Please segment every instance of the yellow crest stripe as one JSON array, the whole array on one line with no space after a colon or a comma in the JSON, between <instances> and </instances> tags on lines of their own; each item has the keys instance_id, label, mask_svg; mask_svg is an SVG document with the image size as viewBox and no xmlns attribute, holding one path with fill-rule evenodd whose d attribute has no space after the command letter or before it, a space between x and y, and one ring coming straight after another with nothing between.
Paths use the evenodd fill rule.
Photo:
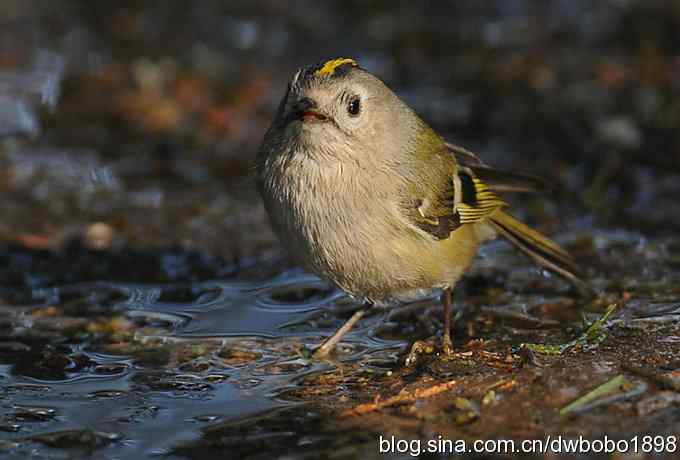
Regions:
<instances>
[{"instance_id":1,"label":"yellow crest stripe","mask_svg":"<svg viewBox=\"0 0 680 460\"><path fill-rule=\"evenodd\" d=\"M337 59L330 60L324 63L324 64L320 69L315 72L315 75L321 76L326 75L332 75L338 67L345 64L349 64L355 67L358 66L357 62L350 58L335 58Z\"/></svg>"}]
</instances>

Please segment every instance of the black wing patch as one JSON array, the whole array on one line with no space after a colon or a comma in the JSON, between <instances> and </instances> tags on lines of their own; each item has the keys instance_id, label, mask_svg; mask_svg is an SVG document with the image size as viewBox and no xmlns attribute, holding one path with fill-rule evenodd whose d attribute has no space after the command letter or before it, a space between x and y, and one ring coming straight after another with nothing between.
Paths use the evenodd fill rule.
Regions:
<instances>
[{"instance_id":1,"label":"black wing patch","mask_svg":"<svg viewBox=\"0 0 680 460\"><path fill-rule=\"evenodd\" d=\"M473 179L471 175L466 173L460 173L458 176L460 180L461 186L461 202L474 207L477 205L477 199L475 185Z\"/></svg>"},{"instance_id":2,"label":"black wing patch","mask_svg":"<svg viewBox=\"0 0 680 460\"><path fill-rule=\"evenodd\" d=\"M454 231L463 224L471 224L482 220L488 217L498 209L503 207L507 204L491 190L467 168L459 170L457 178L452 178L449 185L441 195L430 200L420 199L414 202L411 214L414 222L417 226L437 239L446 239ZM456 193L460 193L460 198L456 198ZM455 186L457 181L461 187Z\"/></svg>"}]
</instances>

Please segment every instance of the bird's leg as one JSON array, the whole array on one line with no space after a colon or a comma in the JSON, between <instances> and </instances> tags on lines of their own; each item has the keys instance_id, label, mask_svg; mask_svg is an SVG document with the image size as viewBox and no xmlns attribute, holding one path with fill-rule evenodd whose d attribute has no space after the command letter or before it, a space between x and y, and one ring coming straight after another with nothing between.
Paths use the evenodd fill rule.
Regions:
<instances>
[{"instance_id":1,"label":"bird's leg","mask_svg":"<svg viewBox=\"0 0 680 460\"><path fill-rule=\"evenodd\" d=\"M450 332L451 322L451 311L452 303L451 288L445 288L442 294L441 299L443 307L443 332L441 348L441 353L446 357L450 357L454 354ZM434 352L434 347L429 343L421 341L416 341L412 346L410 351L405 360L405 366L414 366L418 361L420 356L426 354L430 354Z\"/></svg>"},{"instance_id":2,"label":"bird's leg","mask_svg":"<svg viewBox=\"0 0 680 460\"><path fill-rule=\"evenodd\" d=\"M442 354L446 356L451 356L453 353L453 348L450 330L451 324L451 309L452 301L451 288L445 288L442 294L443 314L443 326L442 349Z\"/></svg>"},{"instance_id":3,"label":"bird's leg","mask_svg":"<svg viewBox=\"0 0 680 460\"><path fill-rule=\"evenodd\" d=\"M334 348L341 340L363 316L370 308L373 304L367 301L362 305L360 309L355 312L334 334L323 342L321 346L315 350L313 357L318 359L327 357Z\"/></svg>"}]
</instances>

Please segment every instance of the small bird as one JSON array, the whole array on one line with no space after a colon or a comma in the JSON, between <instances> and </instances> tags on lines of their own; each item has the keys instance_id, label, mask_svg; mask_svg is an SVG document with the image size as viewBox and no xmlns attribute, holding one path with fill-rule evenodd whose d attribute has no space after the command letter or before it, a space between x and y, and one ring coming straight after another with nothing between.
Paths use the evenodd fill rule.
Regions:
<instances>
[{"instance_id":1,"label":"small bird","mask_svg":"<svg viewBox=\"0 0 680 460\"><path fill-rule=\"evenodd\" d=\"M275 231L291 253L306 269L331 282L352 296L363 300L363 305L339 330L314 352L317 357L325 357L372 305L406 301L441 289L444 316L441 350L446 356L453 353L450 331L451 290L470 265L480 244L500 234L542 266L565 277L582 289L585 285L571 256L554 242L506 213L507 203L498 195L505 192L541 192L547 189L545 182L531 175L494 169L486 165L473 153L445 141L378 78L359 66L354 59L338 58L300 69L295 73L259 150L256 162L258 186Z\"/></svg>"}]
</instances>

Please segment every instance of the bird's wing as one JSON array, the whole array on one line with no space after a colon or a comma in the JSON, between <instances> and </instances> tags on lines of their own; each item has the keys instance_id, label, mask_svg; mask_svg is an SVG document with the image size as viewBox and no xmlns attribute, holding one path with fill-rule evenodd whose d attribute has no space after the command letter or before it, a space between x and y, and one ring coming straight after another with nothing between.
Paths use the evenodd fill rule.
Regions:
<instances>
[{"instance_id":1,"label":"bird's wing","mask_svg":"<svg viewBox=\"0 0 680 460\"><path fill-rule=\"evenodd\" d=\"M469 168L461 167L458 172L457 178L460 183L460 192L457 194L461 197L456 203L455 209L459 215L461 224L471 224L483 220L491 215L497 210L508 205L495 193L495 191L475 173L475 171Z\"/></svg>"},{"instance_id":2,"label":"bird's wing","mask_svg":"<svg viewBox=\"0 0 680 460\"><path fill-rule=\"evenodd\" d=\"M417 200L413 220L416 225L437 239L447 239L454 230L462 225L486 221L514 245L540 265L567 278L580 290L587 295L593 292L583 280L578 266L570 254L553 241L519 221L503 210L507 205L497 193L501 191L537 191L535 187L528 187L533 183L518 176L486 167L474 154L463 149L446 144L458 160L458 170L450 178L445 187L440 187L435 193Z\"/></svg>"},{"instance_id":3,"label":"bird's wing","mask_svg":"<svg viewBox=\"0 0 680 460\"><path fill-rule=\"evenodd\" d=\"M456 159L458 163L462 166L470 167L477 166L486 166L478 156L472 152L449 142L445 142L445 145L448 150Z\"/></svg>"},{"instance_id":4,"label":"bird's wing","mask_svg":"<svg viewBox=\"0 0 680 460\"><path fill-rule=\"evenodd\" d=\"M461 225L482 221L498 209L503 207L507 204L477 176L474 171L466 167L459 167L457 172L451 174L446 182L439 187L435 187L428 193L415 200L408 211L409 216L416 226L438 239L446 239L456 229Z\"/></svg>"},{"instance_id":5,"label":"bird's wing","mask_svg":"<svg viewBox=\"0 0 680 460\"><path fill-rule=\"evenodd\" d=\"M546 193L552 191L553 187L544 180L531 174L501 170L490 167L482 162L475 154L463 148L450 143L446 143L447 150L456 158L459 165L468 169L473 172L475 176L485 183L490 190L497 193L521 192L526 193Z\"/></svg>"}]
</instances>

